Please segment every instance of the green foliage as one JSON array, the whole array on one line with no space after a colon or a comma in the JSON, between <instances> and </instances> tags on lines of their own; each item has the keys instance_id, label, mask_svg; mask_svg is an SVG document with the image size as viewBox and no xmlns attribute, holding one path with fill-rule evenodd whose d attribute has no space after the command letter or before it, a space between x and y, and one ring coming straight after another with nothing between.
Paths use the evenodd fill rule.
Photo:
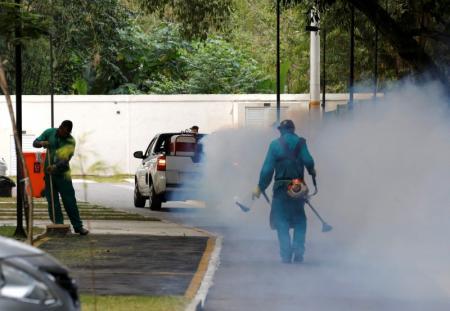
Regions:
<instances>
[{"instance_id":1,"label":"green foliage","mask_svg":"<svg viewBox=\"0 0 450 311\"><path fill-rule=\"evenodd\" d=\"M122 84L110 93L120 93L122 89L131 94L150 92L154 81L167 80L178 80L184 77L185 62L181 56L182 51L190 48L190 44L182 38L176 25L170 24L161 24L151 32L145 34L138 26L134 25L125 29L121 33L121 43L117 53L117 65L123 74Z\"/></svg>"},{"instance_id":2,"label":"green foliage","mask_svg":"<svg viewBox=\"0 0 450 311\"><path fill-rule=\"evenodd\" d=\"M244 51L253 58L266 76L270 77L270 81L264 83L264 87L270 89L273 93L276 89L276 15L273 1L247 0L235 0L235 6L231 19L232 28L224 37L238 49ZM305 32L305 7L301 5L285 8L282 12L280 19L280 51L282 92L292 93L307 92L309 87L309 33Z\"/></svg>"},{"instance_id":3,"label":"green foliage","mask_svg":"<svg viewBox=\"0 0 450 311\"><path fill-rule=\"evenodd\" d=\"M13 1L0 1L0 56L6 60L7 75L12 91L14 87L14 30L19 18L23 26L23 50L24 94L50 94L50 66L54 69L55 91L59 94L145 94L274 92L276 88L276 50L275 41L276 27L275 0L101 0L97 1L81 0L22 0L22 6L16 6ZM368 0L364 1L386 6L390 17L402 26L448 77L450 65L450 4L444 0L405 1L393 0L382 1ZM309 10L318 1L282 0L281 25L281 77L282 93L309 92L309 33L304 30L309 21ZM327 92L347 91L349 64L349 5L363 2L359 0L324 0L319 3L321 14L321 36L323 40L323 29L327 34L326 65L327 75ZM373 77L375 27L365 14L356 9L356 23L355 78L369 86ZM399 48L389 44L387 38L379 34L378 68L381 87L387 86L390 81L412 73L413 66L402 59ZM54 49L54 63L50 64L50 33Z\"/></svg>"},{"instance_id":4,"label":"green foliage","mask_svg":"<svg viewBox=\"0 0 450 311\"><path fill-rule=\"evenodd\" d=\"M40 38L48 33L49 20L47 16L34 12L28 10L29 1L23 1L23 5L18 5L12 1L0 1L0 57L5 61L4 65L6 69L6 73L11 93L14 93L15 86L14 75L14 51L16 44L20 43L23 47L28 46L36 47L36 42L42 42ZM41 70L41 66L37 66L25 64L23 70L25 76L23 82L24 88L36 90L44 86L46 79L39 79ZM37 62L44 63L46 58L46 53L41 53L31 52L27 49L23 49L22 55L24 60L33 55ZM20 24L21 37L15 38L15 30ZM28 78L27 75L34 76L33 80Z\"/></svg>"},{"instance_id":5,"label":"green foliage","mask_svg":"<svg viewBox=\"0 0 450 311\"><path fill-rule=\"evenodd\" d=\"M16 4L13 0L8 1L0 1L0 40L3 40L11 42L15 42L14 32L17 26L21 24L22 39L25 43L27 39L36 38L43 34L47 33L49 22L48 18L40 14L33 13L26 10L27 1L21 5Z\"/></svg>"},{"instance_id":6,"label":"green foliage","mask_svg":"<svg viewBox=\"0 0 450 311\"><path fill-rule=\"evenodd\" d=\"M55 78L57 82L55 88L58 93L68 93L72 92L73 81L85 80L88 84L88 94L104 94L118 86L126 79L117 64L117 51L120 47L122 31L132 22L132 13L117 0L88 1L84 0L71 1L53 0L53 12L54 26L52 30L55 49Z\"/></svg>"},{"instance_id":7,"label":"green foliage","mask_svg":"<svg viewBox=\"0 0 450 311\"><path fill-rule=\"evenodd\" d=\"M171 22L176 22L182 24L181 31L183 36L190 39L197 38L206 39L209 33L215 30L224 30L228 24L228 19L232 9L232 0L148 0L137 0L142 9L150 13L158 12L162 19Z\"/></svg>"},{"instance_id":8,"label":"green foliage","mask_svg":"<svg viewBox=\"0 0 450 311\"><path fill-rule=\"evenodd\" d=\"M202 41L187 41L180 32L180 28L175 24L161 24L150 32L144 33L136 26L128 28L122 32L122 41L123 45L118 51L118 66L127 78L127 83L121 85L110 93L123 93L133 94L140 93L173 94L182 93L233 93L256 92L264 78L255 61L222 39L218 38Z\"/></svg>"},{"instance_id":9,"label":"green foliage","mask_svg":"<svg viewBox=\"0 0 450 311\"><path fill-rule=\"evenodd\" d=\"M88 85L87 81L81 78L79 78L73 83L72 87L77 95L86 95L88 90Z\"/></svg>"},{"instance_id":10,"label":"green foliage","mask_svg":"<svg viewBox=\"0 0 450 311\"><path fill-rule=\"evenodd\" d=\"M373 66L375 27L379 29L379 70L382 86L389 84L389 80L396 80L412 73L423 73L429 71L434 77L445 83L450 77L449 67L450 61L450 22L450 3L445 0L434 1L430 0L422 1L414 0L406 1L390 0L384 1L368 0L364 1L360 0L345 1L341 0L327 0L322 10L325 15L324 20L328 27L339 32L349 29L349 5L353 5L361 10L355 10L356 20L356 57L357 61L356 72L358 79L366 79L369 75Z\"/></svg>"},{"instance_id":11,"label":"green foliage","mask_svg":"<svg viewBox=\"0 0 450 311\"><path fill-rule=\"evenodd\" d=\"M149 91L160 93L173 93L174 90L178 93L206 94L221 93L252 93L258 91L258 87L264 80L263 74L259 71L255 61L241 52L233 48L230 44L219 38L215 38L193 44L192 48L188 50L184 50L183 60L186 64L185 79L181 81L176 82L165 79L155 82Z\"/></svg>"}]
</instances>

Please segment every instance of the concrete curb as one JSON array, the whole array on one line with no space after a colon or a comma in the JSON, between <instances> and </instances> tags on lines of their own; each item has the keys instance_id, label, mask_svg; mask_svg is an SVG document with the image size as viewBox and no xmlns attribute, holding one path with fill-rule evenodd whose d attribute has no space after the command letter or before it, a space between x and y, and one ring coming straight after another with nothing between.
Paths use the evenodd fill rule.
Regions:
<instances>
[{"instance_id":1,"label":"concrete curb","mask_svg":"<svg viewBox=\"0 0 450 311\"><path fill-rule=\"evenodd\" d=\"M205 251L196 274L191 282L191 284L186 292L186 294L192 295L191 301L186 308L185 311L196 311L203 310L209 289L213 284L214 275L220 264L220 255L223 240L222 236L217 236L215 237L210 237ZM194 297L192 291L196 292ZM209 242L213 241L214 245ZM206 269L206 262L208 263ZM198 229L201 231L206 232L205 231Z\"/></svg>"},{"instance_id":2,"label":"concrete curb","mask_svg":"<svg viewBox=\"0 0 450 311\"><path fill-rule=\"evenodd\" d=\"M50 238L45 231L44 233L37 235L33 240L32 246L38 248L44 243L51 239Z\"/></svg>"}]
</instances>

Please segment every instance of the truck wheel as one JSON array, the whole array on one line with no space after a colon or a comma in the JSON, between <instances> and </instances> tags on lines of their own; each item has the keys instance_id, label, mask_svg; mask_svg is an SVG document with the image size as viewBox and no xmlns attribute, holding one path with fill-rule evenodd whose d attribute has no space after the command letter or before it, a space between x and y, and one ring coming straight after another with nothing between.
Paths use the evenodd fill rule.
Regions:
<instances>
[{"instance_id":1,"label":"truck wheel","mask_svg":"<svg viewBox=\"0 0 450 311\"><path fill-rule=\"evenodd\" d=\"M150 209L156 211L160 210L161 208L162 203L161 196L157 195L152 184L150 186L150 192L149 201Z\"/></svg>"},{"instance_id":2,"label":"truck wheel","mask_svg":"<svg viewBox=\"0 0 450 311\"><path fill-rule=\"evenodd\" d=\"M146 199L146 198L141 195L139 191L138 186L139 185L135 184L134 195L134 206L137 208L141 208L145 207Z\"/></svg>"}]
</instances>

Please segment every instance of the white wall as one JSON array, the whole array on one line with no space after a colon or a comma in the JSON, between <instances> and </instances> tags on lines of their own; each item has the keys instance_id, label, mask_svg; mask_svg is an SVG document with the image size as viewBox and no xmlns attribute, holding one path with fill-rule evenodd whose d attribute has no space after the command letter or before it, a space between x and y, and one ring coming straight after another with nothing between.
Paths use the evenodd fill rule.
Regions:
<instances>
[{"instance_id":1,"label":"white wall","mask_svg":"<svg viewBox=\"0 0 450 311\"><path fill-rule=\"evenodd\" d=\"M195 124L200 127L200 132L209 133L222 128L245 126L245 107L263 107L265 103L275 107L275 94L245 94L243 95L138 95L134 96L122 95L55 96L55 128L65 119L73 120L74 126L72 134L78 143L73 164L77 165L77 156L81 153L88 158L87 162L92 163L97 160L101 160L112 166L116 166L120 172L132 174L140 161L133 158L132 153L137 150L145 150L150 140L156 133L163 132L184 130ZM45 129L50 127L50 96L23 96L22 128L28 134L40 135ZM4 97L0 97L0 158L3 157L10 169L11 148L10 139L12 133L9 115ZM308 117L309 94L283 94L281 98L282 106L287 108L287 117L302 119ZM347 103L348 94L329 94L327 105L333 109L337 103ZM370 98L370 94L355 94L356 99ZM88 135L85 145L80 144L80 137ZM8 170L9 175L16 174Z\"/></svg>"}]
</instances>

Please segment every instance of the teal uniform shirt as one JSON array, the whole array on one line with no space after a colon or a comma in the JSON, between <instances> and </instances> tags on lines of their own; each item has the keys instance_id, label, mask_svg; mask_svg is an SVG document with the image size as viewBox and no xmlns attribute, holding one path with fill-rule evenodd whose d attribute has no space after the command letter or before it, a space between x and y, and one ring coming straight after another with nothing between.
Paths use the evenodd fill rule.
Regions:
<instances>
[{"instance_id":1,"label":"teal uniform shirt","mask_svg":"<svg viewBox=\"0 0 450 311\"><path fill-rule=\"evenodd\" d=\"M285 184L283 181L291 180L297 178L304 179L304 168L306 168L310 174L314 171L314 161L308 150L305 139L293 133L286 133L282 136L290 151L293 152L298 142L301 141L301 149L297 156L296 162L288 158L284 148L278 139L273 140L270 145L261 171L258 185L262 192L269 186L273 177L275 178L274 187L274 191Z\"/></svg>"},{"instance_id":2,"label":"teal uniform shirt","mask_svg":"<svg viewBox=\"0 0 450 311\"><path fill-rule=\"evenodd\" d=\"M57 128L49 128L42 133L36 140L41 141L49 141L49 147L47 151L47 156L50 156L51 164L56 166L56 171L52 174L61 175L66 175L66 177L70 178L70 169L69 162L74 154L75 148L76 143L74 138L70 135L65 138L59 137L57 134ZM45 169L48 165L49 164L47 159L45 162Z\"/></svg>"},{"instance_id":3,"label":"teal uniform shirt","mask_svg":"<svg viewBox=\"0 0 450 311\"><path fill-rule=\"evenodd\" d=\"M305 139L293 133L283 133L282 137L291 153L293 153L298 143L302 144L295 160L290 158L279 139L275 139L271 143L261 170L258 186L263 192L269 185L274 177L273 195L272 206L270 216L270 223L272 228L276 229L282 226L288 226L292 228L297 224L306 224L306 216L304 210L304 200L300 199L294 199L288 196L287 191L287 187L291 180L297 178L304 179L304 169L306 168L310 174L314 173L314 161L308 150Z\"/></svg>"}]
</instances>

